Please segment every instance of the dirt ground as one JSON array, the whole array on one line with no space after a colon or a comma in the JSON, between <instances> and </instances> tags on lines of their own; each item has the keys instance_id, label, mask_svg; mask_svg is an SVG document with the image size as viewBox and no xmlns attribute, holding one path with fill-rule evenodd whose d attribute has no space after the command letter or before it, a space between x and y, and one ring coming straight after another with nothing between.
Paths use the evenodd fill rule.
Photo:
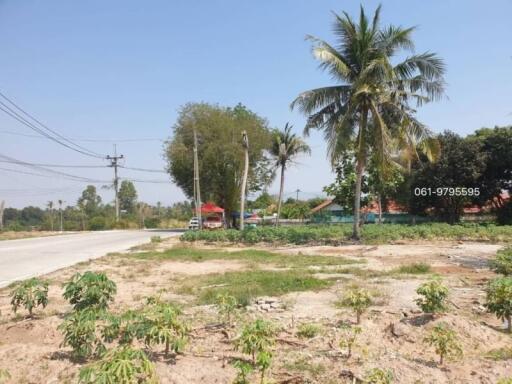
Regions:
<instances>
[{"instance_id":1,"label":"dirt ground","mask_svg":"<svg viewBox=\"0 0 512 384\"><path fill-rule=\"evenodd\" d=\"M450 242L425 244L403 244L367 246L272 247L271 251L289 254L325 255L366 260L359 268L383 272L411 262L424 262L430 264L434 272L440 274L450 289L450 307L447 313L431 318L421 314L414 302L416 288L428 277L421 275L367 277L341 273L324 268L315 273L317 277L335 279L335 283L327 289L317 291L293 292L275 299L283 305L279 310L261 311L253 306L241 315L244 319L263 318L274 321L280 328L269 377L276 383L353 383L364 377L369 370L376 367L393 371L394 383L496 383L499 378L512 376L512 358L496 361L485 356L489 351L501 348L512 348L512 337L504 332L502 323L483 309L485 284L494 274L487 269L487 262L501 246L487 243ZM229 360L242 355L233 350L231 339L236 336L241 319L230 329L208 326L219 322L214 306L192 304L193 297L174 293L172 287L178 280L191 276L244 270L252 265L236 260L210 260L199 262L160 260L145 260L113 255L58 271L46 276L51 282L49 306L43 310L37 309L35 319L14 316L10 309L9 288L0 290L0 369L8 369L12 378L6 383L75 383L81 364L70 357L70 349L61 347L62 337L57 328L71 308L62 297L62 284L78 271L105 271L119 288L111 310L116 311L142 305L146 296L160 293L162 298L184 304L184 314L192 330L190 340L183 354L167 361L158 355L154 358L161 383L185 384L194 383L232 383L236 373ZM352 311L338 308L335 303L351 283L365 286L376 293L374 304L363 316L360 334L350 360L338 346L340 335L340 323L351 323L355 320ZM423 343L423 339L438 322L447 322L458 333L464 353L462 358L439 365L433 349ZM297 328L304 323L317 324L322 331L310 340L297 337ZM177 240L168 240L153 246L161 249L174 246ZM225 251L241 250L229 246Z\"/></svg>"},{"instance_id":2,"label":"dirt ground","mask_svg":"<svg viewBox=\"0 0 512 384\"><path fill-rule=\"evenodd\" d=\"M28 238L39 237L44 237L48 236L61 235L61 233L57 231L0 231L0 240L11 240Z\"/></svg>"}]
</instances>

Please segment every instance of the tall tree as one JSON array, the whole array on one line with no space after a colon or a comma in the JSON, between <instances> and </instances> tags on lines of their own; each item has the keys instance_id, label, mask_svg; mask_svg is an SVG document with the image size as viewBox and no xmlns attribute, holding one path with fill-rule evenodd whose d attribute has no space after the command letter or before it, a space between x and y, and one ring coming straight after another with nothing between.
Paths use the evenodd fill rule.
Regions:
<instances>
[{"instance_id":1,"label":"tall tree","mask_svg":"<svg viewBox=\"0 0 512 384\"><path fill-rule=\"evenodd\" d=\"M135 211L137 198L137 192L134 185L131 181L127 180L122 180L118 195L120 207L121 210L125 210L129 213L133 213Z\"/></svg>"},{"instance_id":2,"label":"tall tree","mask_svg":"<svg viewBox=\"0 0 512 384\"><path fill-rule=\"evenodd\" d=\"M311 149L302 139L292 132L292 125L286 123L283 130L273 130L272 143L270 153L274 161L275 170L280 169L280 188L278 200L278 205L276 221L276 225L278 225L281 212L282 200L284 188L285 175L285 171L296 159L299 155L311 153Z\"/></svg>"},{"instance_id":3,"label":"tall tree","mask_svg":"<svg viewBox=\"0 0 512 384\"><path fill-rule=\"evenodd\" d=\"M307 135L312 128L322 130L328 145L328 153L333 164L349 145L354 147L356 154L356 171L355 194L353 207L354 215L353 238L360 239L360 205L362 180L370 155L374 155L383 173L391 166L392 138L406 132L418 142L431 135L430 131L415 118L415 111L410 104L414 102L418 106L441 97L444 91L444 63L433 53L413 54L395 65L392 60L405 49L413 52L414 46L411 36L414 29L392 26L380 27L380 5L370 21L361 5L359 19L356 23L345 11L342 16L335 14L334 31L338 43L334 46L315 37L307 36L313 43L313 54L320 62L320 67L329 72L338 85L314 89L300 94L292 103L292 108L296 107L309 117L304 131Z\"/></svg>"},{"instance_id":4,"label":"tall tree","mask_svg":"<svg viewBox=\"0 0 512 384\"><path fill-rule=\"evenodd\" d=\"M168 162L168 170L172 179L190 199L194 196L193 170L193 131L197 131L198 143L198 157L200 181L202 197L204 201L211 200L223 207L226 211L227 217L231 217L231 213L239 207L244 161L244 149L241 144L242 131L246 131L251 141L249 155L248 192L254 192L260 190L268 180L265 176L268 172L266 153L270 147L271 133L265 120L241 105L231 108L202 103L186 104L180 111L177 121L173 129L173 139L167 144L166 155Z\"/></svg>"},{"instance_id":5,"label":"tall tree","mask_svg":"<svg viewBox=\"0 0 512 384\"><path fill-rule=\"evenodd\" d=\"M101 197L97 194L96 187L92 185L88 185L84 191L83 191L81 196L78 200L77 204L82 207L85 213L89 218L95 215L100 207L101 201Z\"/></svg>"}]
</instances>

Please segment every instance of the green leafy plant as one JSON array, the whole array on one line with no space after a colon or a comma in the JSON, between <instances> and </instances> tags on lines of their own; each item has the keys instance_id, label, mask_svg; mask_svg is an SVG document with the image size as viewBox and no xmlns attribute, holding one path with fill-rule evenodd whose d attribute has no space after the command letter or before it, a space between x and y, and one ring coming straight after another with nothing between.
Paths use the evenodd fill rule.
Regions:
<instances>
[{"instance_id":1,"label":"green leafy plant","mask_svg":"<svg viewBox=\"0 0 512 384\"><path fill-rule=\"evenodd\" d=\"M147 345L158 344L165 344L165 355L167 356L171 350L175 353L181 352L186 344L188 330L184 323L180 320L181 311L178 307L167 303L157 303L144 312L144 339Z\"/></svg>"},{"instance_id":2,"label":"green leafy plant","mask_svg":"<svg viewBox=\"0 0 512 384\"><path fill-rule=\"evenodd\" d=\"M260 319L255 320L255 321L244 326L240 335L235 340L235 347L242 352L251 356L253 363L256 363L256 354L260 352L269 350L274 344L275 327L270 322Z\"/></svg>"},{"instance_id":3,"label":"green leafy plant","mask_svg":"<svg viewBox=\"0 0 512 384\"><path fill-rule=\"evenodd\" d=\"M512 377L507 377L509 378L500 378L497 383L498 384L512 384Z\"/></svg>"},{"instance_id":4,"label":"green leafy plant","mask_svg":"<svg viewBox=\"0 0 512 384\"><path fill-rule=\"evenodd\" d=\"M512 247L509 247L502 250L498 251L495 259L490 262L490 266L493 271L500 274L507 276L512 275Z\"/></svg>"},{"instance_id":5,"label":"green leafy plant","mask_svg":"<svg viewBox=\"0 0 512 384\"><path fill-rule=\"evenodd\" d=\"M237 374L232 384L250 384L249 377L249 376L253 370L253 366L248 363L241 360L236 360L233 364L233 365L237 370Z\"/></svg>"},{"instance_id":6,"label":"green leafy plant","mask_svg":"<svg viewBox=\"0 0 512 384\"><path fill-rule=\"evenodd\" d=\"M341 306L350 307L355 311L356 315L357 324L360 324L361 316L367 309L372 303L372 298L370 293L368 290L361 288L357 289L352 289L346 292L341 302Z\"/></svg>"},{"instance_id":7,"label":"green leafy plant","mask_svg":"<svg viewBox=\"0 0 512 384\"><path fill-rule=\"evenodd\" d=\"M297 337L310 339L316 336L321 332L321 328L319 325L315 324L307 323L303 323L298 326L297 335Z\"/></svg>"},{"instance_id":8,"label":"green leafy plant","mask_svg":"<svg viewBox=\"0 0 512 384\"><path fill-rule=\"evenodd\" d=\"M112 281L103 273L96 273L91 271L87 271L82 274L78 273L74 275L70 281L64 285L64 290L63 297L68 300L73 305L75 310L79 310L89 308L106 309L111 301L112 301L117 290L116 284Z\"/></svg>"},{"instance_id":9,"label":"green leafy plant","mask_svg":"<svg viewBox=\"0 0 512 384\"><path fill-rule=\"evenodd\" d=\"M48 303L48 282L36 278L32 278L23 282L11 292L11 305L15 314L20 306L22 306L29 311L29 317L32 317L34 308L38 306L46 307Z\"/></svg>"},{"instance_id":10,"label":"green leafy plant","mask_svg":"<svg viewBox=\"0 0 512 384\"><path fill-rule=\"evenodd\" d=\"M229 325L231 325L231 320L234 313L238 305L237 301L235 297L227 293L219 293L215 299L215 304L222 321L225 321Z\"/></svg>"},{"instance_id":11,"label":"green leafy plant","mask_svg":"<svg viewBox=\"0 0 512 384\"><path fill-rule=\"evenodd\" d=\"M347 358L350 358L352 354L352 350L357 338L362 332L362 327L355 327L345 326L340 340L339 345L341 349L347 349Z\"/></svg>"},{"instance_id":12,"label":"green leafy plant","mask_svg":"<svg viewBox=\"0 0 512 384\"><path fill-rule=\"evenodd\" d=\"M131 344L136 339L143 339L147 330L147 325L143 312L138 310L129 310L118 315L114 314L106 314L104 320L105 320L101 330L102 339L106 342L110 343L116 340L121 344Z\"/></svg>"},{"instance_id":13,"label":"green leafy plant","mask_svg":"<svg viewBox=\"0 0 512 384\"><path fill-rule=\"evenodd\" d=\"M5 382L11 378L10 372L6 369L0 369L0 384Z\"/></svg>"},{"instance_id":14,"label":"green leafy plant","mask_svg":"<svg viewBox=\"0 0 512 384\"><path fill-rule=\"evenodd\" d=\"M433 328L429 336L424 338L424 342L435 348L435 352L439 355L439 363L443 364L445 357L452 358L460 357L462 354L462 349L458 341L456 334L448 325L444 323L440 323Z\"/></svg>"},{"instance_id":15,"label":"green leafy plant","mask_svg":"<svg viewBox=\"0 0 512 384\"><path fill-rule=\"evenodd\" d=\"M394 376L392 371L390 370L384 370L380 368L374 368L368 372L365 378L365 382L367 383L376 384L391 384L393 381Z\"/></svg>"},{"instance_id":16,"label":"green leafy plant","mask_svg":"<svg viewBox=\"0 0 512 384\"><path fill-rule=\"evenodd\" d=\"M429 281L424 283L420 285L416 291L421 297L415 300L416 303L421 309L424 313L429 313L433 314L441 312L446 309L446 301L448 296L449 290L442 282L439 278L434 278Z\"/></svg>"},{"instance_id":17,"label":"green leafy plant","mask_svg":"<svg viewBox=\"0 0 512 384\"><path fill-rule=\"evenodd\" d=\"M486 290L487 296L487 301L485 305L488 311L495 314L499 318L507 321L507 330L510 334L512 330L512 326L511 322L512 318L512 277L501 277L495 279L490 282Z\"/></svg>"},{"instance_id":18,"label":"green leafy plant","mask_svg":"<svg viewBox=\"0 0 512 384\"><path fill-rule=\"evenodd\" d=\"M78 358L88 358L94 356L99 356L104 353L105 347L98 336L96 326L98 319L103 315L95 309L86 309L79 311L74 311L65 317L63 323L57 328L63 333L64 339L61 346L70 346L73 350L74 356Z\"/></svg>"},{"instance_id":19,"label":"green leafy plant","mask_svg":"<svg viewBox=\"0 0 512 384\"><path fill-rule=\"evenodd\" d=\"M79 374L79 383L84 384L105 384L109 383L132 384L157 384L158 380L153 363L148 358L142 350L136 349L129 346L121 346L107 352L100 360L82 368Z\"/></svg>"},{"instance_id":20,"label":"green leafy plant","mask_svg":"<svg viewBox=\"0 0 512 384\"><path fill-rule=\"evenodd\" d=\"M265 380L265 374L269 367L270 367L272 360L272 352L269 350L264 350L266 351L262 351L258 352L256 359L256 364L260 372L260 384L264 384Z\"/></svg>"}]
</instances>

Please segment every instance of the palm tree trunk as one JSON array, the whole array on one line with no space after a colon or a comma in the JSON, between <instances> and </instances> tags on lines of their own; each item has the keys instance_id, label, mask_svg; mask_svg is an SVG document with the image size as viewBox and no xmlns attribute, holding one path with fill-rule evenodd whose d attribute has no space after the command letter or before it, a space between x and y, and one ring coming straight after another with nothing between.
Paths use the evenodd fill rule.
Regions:
<instances>
[{"instance_id":1,"label":"palm tree trunk","mask_svg":"<svg viewBox=\"0 0 512 384\"><path fill-rule=\"evenodd\" d=\"M242 183L241 193L240 214L240 230L244 230L244 213L245 207L246 187L248 175L249 160L249 156L248 149L246 146L245 151L245 158L244 171Z\"/></svg>"},{"instance_id":2,"label":"palm tree trunk","mask_svg":"<svg viewBox=\"0 0 512 384\"><path fill-rule=\"evenodd\" d=\"M281 213L282 199L284 188L284 182L285 166L283 165L282 164L281 169L280 188L278 200L278 207L276 219L276 226L280 225L279 224L280 216Z\"/></svg>"},{"instance_id":3,"label":"palm tree trunk","mask_svg":"<svg viewBox=\"0 0 512 384\"><path fill-rule=\"evenodd\" d=\"M354 210L353 214L354 218L353 225L353 233L352 238L355 240L360 240L360 213L362 181L365 165L366 151L364 139L364 134L366 130L368 114L368 111L362 111L359 125L358 148L356 168L356 180L354 202Z\"/></svg>"}]
</instances>

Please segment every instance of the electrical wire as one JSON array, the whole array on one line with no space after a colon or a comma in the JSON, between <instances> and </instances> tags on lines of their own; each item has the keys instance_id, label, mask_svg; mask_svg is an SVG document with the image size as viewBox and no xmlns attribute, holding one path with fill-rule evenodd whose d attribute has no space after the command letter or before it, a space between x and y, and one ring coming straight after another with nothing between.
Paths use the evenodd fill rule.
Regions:
<instances>
[{"instance_id":1,"label":"electrical wire","mask_svg":"<svg viewBox=\"0 0 512 384\"><path fill-rule=\"evenodd\" d=\"M71 137L70 140L76 141L89 142L108 143L131 142L145 142L154 141L165 142L167 139L157 138L133 138L125 139L127 138L119 139L109 139L89 138ZM16 132L2 130L4 131L0 131L0 134L6 134L19 136L32 138L45 139L39 135L27 134Z\"/></svg>"},{"instance_id":2,"label":"electrical wire","mask_svg":"<svg viewBox=\"0 0 512 384\"><path fill-rule=\"evenodd\" d=\"M120 165L118 166L121 168L131 170L146 172L159 173L167 173L165 170L151 169L144 168L128 167Z\"/></svg>"}]
</instances>

